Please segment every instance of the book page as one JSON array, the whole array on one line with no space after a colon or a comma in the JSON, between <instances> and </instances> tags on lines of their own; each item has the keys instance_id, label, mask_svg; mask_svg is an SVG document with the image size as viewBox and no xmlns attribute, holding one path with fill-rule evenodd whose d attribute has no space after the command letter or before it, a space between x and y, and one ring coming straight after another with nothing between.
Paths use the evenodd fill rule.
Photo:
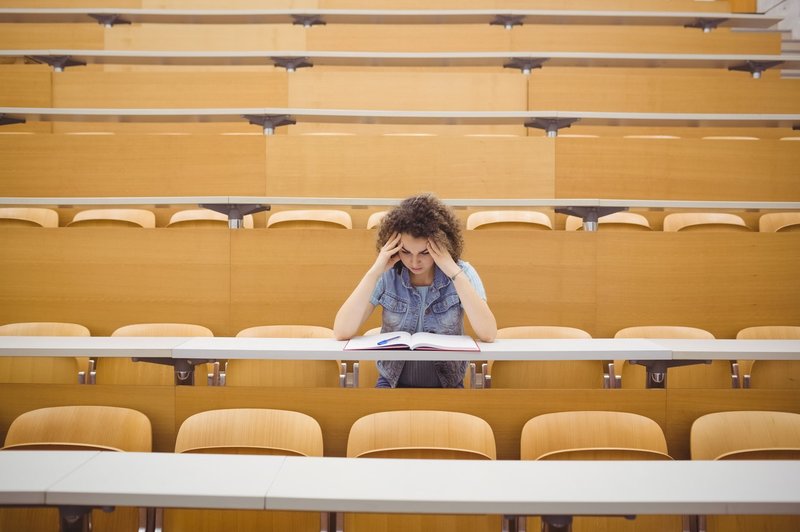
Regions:
<instances>
[{"instance_id":1,"label":"book page","mask_svg":"<svg viewBox=\"0 0 800 532\"><path fill-rule=\"evenodd\" d=\"M481 351L474 339L469 336L463 335L447 335L421 332L415 334L411 337L412 341L410 345L412 350L433 350L456 351Z\"/></svg>"},{"instance_id":2,"label":"book page","mask_svg":"<svg viewBox=\"0 0 800 532\"><path fill-rule=\"evenodd\" d=\"M349 340L345 346L344 350L363 350L386 349L410 349L412 335L403 331L397 331L365 336L357 336Z\"/></svg>"}]
</instances>

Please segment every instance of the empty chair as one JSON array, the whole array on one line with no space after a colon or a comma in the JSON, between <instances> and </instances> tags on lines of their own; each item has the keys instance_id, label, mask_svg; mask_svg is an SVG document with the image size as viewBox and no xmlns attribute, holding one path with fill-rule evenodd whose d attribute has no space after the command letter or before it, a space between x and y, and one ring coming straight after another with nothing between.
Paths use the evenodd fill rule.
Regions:
<instances>
[{"instance_id":1,"label":"empty chair","mask_svg":"<svg viewBox=\"0 0 800 532\"><path fill-rule=\"evenodd\" d=\"M517 211L493 210L491 211L480 211L470 214L467 219L466 226L467 230L506 229L529 229L552 230L552 222L549 216L541 212L535 211Z\"/></svg>"},{"instance_id":2,"label":"empty chair","mask_svg":"<svg viewBox=\"0 0 800 532\"><path fill-rule=\"evenodd\" d=\"M269 217L267 224L268 228L341 228L352 229L352 220L350 216L347 212L339 210L287 210L274 213Z\"/></svg>"},{"instance_id":3,"label":"empty chair","mask_svg":"<svg viewBox=\"0 0 800 532\"><path fill-rule=\"evenodd\" d=\"M26 412L14 419L8 430L3 451L22 450L84 450L150 452L152 448L152 430L150 420L142 413L132 409L108 406L84 406L63 406L44 408ZM38 509L0 509L0 530L52 531L58 529L59 516L56 508ZM111 513L94 510L91 518L95 530L135 530L141 525L139 509L118 507Z\"/></svg>"},{"instance_id":4,"label":"empty chair","mask_svg":"<svg viewBox=\"0 0 800 532\"><path fill-rule=\"evenodd\" d=\"M378 211L370 215L367 222L366 227L367 229L371 229L375 228L379 226L383 218L389 211Z\"/></svg>"},{"instance_id":5,"label":"empty chair","mask_svg":"<svg viewBox=\"0 0 800 532\"><path fill-rule=\"evenodd\" d=\"M628 231L648 231L652 230L648 219L642 215L628 212L617 212L608 215L599 217L598 222L598 227L602 226L603 231L615 230ZM583 220L576 216L568 216L565 225L565 229L570 231L583 229Z\"/></svg>"},{"instance_id":6,"label":"empty chair","mask_svg":"<svg viewBox=\"0 0 800 532\"><path fill-rule=\"evenodd\" d=\"M707 414L696 419L691 428L690 442L691 458L695 460L800 460L800 414L794 413L767 411L730 411ZM699 525L701 531L747 532L755 530L767 530L771 532L794 532L800 529L800 516L754 515L712 515L700 516ZM743 483L748 480L743 476Z\"/></svg>"},{"instance_id":7,"label":"empty chair","mask_svg":"<svg viewBox=\"0 0 800 532\"><path fill-rule=\"evenodd\" d=\"M743 387L748 388L795 389L800 388L800 361L794 360L769 360L743 361L739 360L740 370L743 376ZM743 329L737 333L737 339L742 340L779 339L800 339L800 326L758 326Z\"/></svg>"},{"instance_id":8,"label":"empty chair","mask_svg":"<svg viewBox=\"0 0 800 532\"><path fill-rule=\"evenodd\" d=\"M90 209L76 213L72 221L66 225L70 227L78 227L91 226L95 227L114 226L121 226L151 228L155 228L155 216L153 212L143 209Z\"/></svg>"},{"instance_id":9,"label":"empty chair","mask_svg":"<svg viewBox=\"0 0 800 532\"><path fill-rule=\"evenodd\" d=\"M738 367L734 361L715 360L710 364L699 364L674 367L667 369L666 380L666 386L676 388L725 388L738 387ZM685 339L714 339L713 334L702 329L690 327L676 326L638 326L622 329L615 334L615 338ZM646 371L644 366L631 364L627 361L616 360L614 365L616 374L621 375L621 386L627 388L646 388Z\"/></svg>"},{"instance_id":10,"label":"empty chair","mask_svg":"<svg viewBox=\"0 0 800 532\"><path fill-rule=\"evenodd\" d=\"M175 384L175 372L172 366L140 361L135 363L129 358L106 357L97 359L95 380L96 384L137 385L170 385ZM175 337L213 337L212 331L202 325L177 323L144 323L124 326L119 328L112 332L111 336L118 337L132 336ZM205 384L208 372L205 366L199 364L196 368L195 384Z\"/></svg>"},{"instance_id":11,"label":"empty chair","mask_svg":"<svg viewBox=\"0 0 800 532\"><path fill-rule=\"evenodd\" d=\"M59 221L58 214L54 209L40 208L24 207L22 208L0 208L0 226L18 226L45 227L49 228L58 227Z\"/></svg>"},{"instance_id":12,"label":"empty chair","mask_svg":"<svg viewBox=\"0 0 800 532\"><path fill-rule=\"evenodd\" d=\"M23 357L5 356L0 358L0 382L67 384L76 384L84 381L88 366L88 357ZM24 322L7 324L0 326L0 336L90 336L90 332L85 326L73 323L51 322Z\"/></svg>"},{"instance_id":13,"label":"empty chair","mask_svg":"<svg viewBox=\"0 0 800 532\"><path fill-rule=\"evenodd\" d=\"M228 216L224 214L208 209L188 209L175 212L171 217L167 227L229 227ZM254 227L253 215L245 215L242 222L244 228L250 229Z\"/></svg>"},{"instance_id":14,"label":"empty chair","mask_svg":"<svg viewBox=\"0 0 800 532\"><path fill-rule=\"evenodd\" d=\"M334 360L260 360L232 359L227 362L224 381L227 386L278 386L301 387L335 387L343 385L344 372L341 368L340 363ZM269 325L247 328L236 334L237 338L334 338L333 330L325 327L306 325Z\"/></svg>"},{"instance_id":15,"label":"empty chair","mask_svg":"<svg viewBox=\"0 0 800 532\"><path fill-rule=\"evenodd\" d=\"M488 362L489 373L484 375L485 387L504 388L596 388L610 387L608 376L605 372L605 362L598 360L569 360L547 361L500 360ZM497 339L591 339L591 334L578 328L551 326L521 326L498 329Z\"/></svg>"},{"instance_id":16,"label":"empty chair","mask_svg":"<svg viewBox=\"0 0 800 532\"><path fill-rule=\"evenodd\" d=\"M663 221L663 229L665 232L686 231L715 231L734 232L751 231L740 216L728 213L674 213L666 216Z\"/></svg>"},{"instance_id":17,"label":"empty chair","mask_svg":"<svg viewBox=\"0 0 800 532\"><path fill-rule=\"evenodd\" d=\"M523 427L521 438L520 457L524 460L671 460L662 428L652 419L634 413L601 411L574 411L540 415L529 420ZM619 517L575 517L573 530L577 532L584 530L620 530L624 531L681 530L681 518L677 516L652 516L640 515L632 522ZM528 523L527 530L539 530L539 518L530 517ZM575 479L576 485L581 479Z\"/></svg>"},{"instance_id":18,"label":"empty chair","mask_svg":"<svg viewBox=\"0 0 800 532\"><path fill-rule=\"evenodd\" d=\"M441 411L417 410L372 413L357 420L350 429L347 446L347 456L365 458L398 458L483 460L496 458L496 447L492 428L482 419L465 413ZM500 516L390 515L389 514L345 514L345 530L351 531L378 530L436 530L440 531L471 530L498 530L500 526Z\"/></svg>"},{"instance_id":19,"label":"empty chair","mask_svg":"<svg viewBox=\"0 0 800 532\"><path fill-rule=\"evenodd\" d=\"M762 215L759 219L759 232L796 232L800 231L800 212L786 212L784 213L770 213Z\"/></svg>"},{"instance_id":20,"label":"empty chair","mask_svg":"<svg viewBox=\"0 0 800 532\"><path fill-rule=\"evenodd\" d=\"M293 411L266 409L251 409L244 408L206 411L191 416L182 423L176 437L175 453L287 455L296 456L323 456L323 438L321 428L317 421L308 415ZM236 530L241 532L293 530L315 532L320 531L320 513L310 512L207 510L175 510L169 509L164 512L165 530L173 531Z\"/></svg>"}]
</instances>

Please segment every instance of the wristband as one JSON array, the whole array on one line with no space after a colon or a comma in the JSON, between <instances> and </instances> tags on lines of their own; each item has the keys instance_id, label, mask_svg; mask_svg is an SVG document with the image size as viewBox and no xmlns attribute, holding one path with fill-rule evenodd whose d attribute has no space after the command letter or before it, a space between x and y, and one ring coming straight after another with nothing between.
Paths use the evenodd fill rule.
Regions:
<instances>
[{"instance_id":1,"label":"wristband","mask_svg":"<svg viewBox=\"0 0 800 532\"><path fill-rule=\"evenodd\" d=\"M464 269L462 268L460 268L458 272L457 272L452 276L450 278L451 281L454 281L457 276L462 273L463 273Z\"/></svg>"}]
</instances>

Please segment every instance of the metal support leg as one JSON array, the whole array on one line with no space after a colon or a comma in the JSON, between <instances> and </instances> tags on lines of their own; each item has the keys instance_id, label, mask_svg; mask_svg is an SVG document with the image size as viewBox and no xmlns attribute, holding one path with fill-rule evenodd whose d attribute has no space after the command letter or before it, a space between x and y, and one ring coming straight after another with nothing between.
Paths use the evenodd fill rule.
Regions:
<instances>
[{"instance_id":1,"label":"metal support leg","mask_svg":"<svg viewBox=\"0 0 800 532\"><path fill-rule=\"evenodd\" d=\"M133 357L132 362L145 362L173 366L175 373L175 385L193 385L195 377L195 366L215 361L211 360L185 359L159 358L141 358ZM203 379L207 378L204 374Z\"/></svg>"},{"instance_id":2,"label":"metal support leg","mask_svg":"<svg viewBox=\"0 0 800 532\"><path fill-rule=\"evenodd\" d=\"M637 364L645 366L647 371L646 388L666 388L667 372L668 368L691 365L702 364L710 364L712 360L630 360L629 362L633 364Z\"/></svg>"},{"instance_id":3,"label":"metal support leg","mask_svg":"<svg viewBox=\"0 0 800 532\"><path fill-rule=\"evenodd\" d=\"M510 30L515 26L523 25L524 15L497 15L494 20L490 21L490 25L499 25L504 27L505 29Z\"/></svg>"},{"instance_id":4,"label":"metal support leg","mask_svg":"<svg viewBox=\"0 0 800 532\"><path fill-rule=\"evenodd\" d=\"M294 72L299 68L307 68L315 66L307 57L277 57L270 57L275 66L285 68L287 72Z\"/></svg>"},{"instance_id":5,"label":"metal support leg","mask_svg":"<svg viewBox=\"0 0 800 532\"><path fill-rule=\"evenodd\" d=\"M541 516L542 526L542 532L571 532L572 528L572 523L573 517L570 515L549 515L545 516Z\"/></svg>"},{"instance_id":6,"label":"metal support leg","mask_svg":"<svg viewBox=\"0 0 800 532\"><path fill-rule=\"evenodd\" d=\"M296 124L296 120L287 115L243 115L242 117L247 120L251 124L261 126L265 135L272 135L277 127Z\"/></svg>"},{"instance_id":7,"label":"metal support leg","mask_svg":"<svg viewBox=\"0 0 800 532\"><path fill-rule=\"evenodd\" d=\"M75 66L84 66L87 64L82 61L72 59L72 57L67 55L44 56L40 55L35 55L31 56L26 56L26 59L39 63L51 65L55 72L63 72L64 68Z\"/></svg>"},{"instance_id":8,"label":"metal support leg","mask_svg":"<svg viewBox=\"0 0 800 532\"><path fill-rule=\"evenodd\" d=\"M529 121L524 124L525 127L545 130L547 137L552 138L556 137L560 129L572 127L570 126L579 120L578 118L566 118L562 119L556 118L535 118Z\"/></svg>"},{"instance_id":9,"label":"metal support leg","mask_svg":"<svg viewBox=\"0 0 800 532\"><path fill-rule=\"evenodd\" d=\"M250 204L201 204L200 206L228 216L229 228L234 229L238 229L243 227L243 217L246 215L270 210L270 205Z\"/></svg>"},{"instance_id":10,"label":"metal support leg","mask_svg":"<svg viewBox=\"0 0 800 532\"><path fill-rule=\"evenodd\" d=\"M727 21L727 19L714 19L698 18L695 22L684 25L685 28L696 28L701 29L705 33L710 33L714 29L715 29L723 22Z\"/></svg>"},{"instance_id":11,"label":"metal support leg","mask_svg":"<svg viewBox=\"0 0 800 532\"><path fill-rule=\"evenodd\" d=\"M750 72L754 80L755 79L760 79L762 75L763 71L785 63L782 61L749 61L749 60L742 64L733 66L728 68L729 71L741 71Z\"/></svg>"},{"instance_id":12,"label":"metal support leg","mask_svg":"<svg viewBox=\"0 0 800 532\"><path fill-rule=\"evenodd\" d=\"M4 114L0 114L0 126L8 125L21 124L26 122L26 119L10 117Z\"/></svg>"},{"instance_id":13,"label":"metal support leg","mask_svg":"<svg viewBox=\"0 0 800 532\"><path fill-rule=\"evenodd\" d=\"M503 65L504 68L515 68L520 70L524 75L529 75L533 69L541 69L543 65L548 59L546 58L512 58L509 62Z\"/></svg>"},{"instance_id":14,"label":"metal support leg","mask_svg":"<svg viewBox=\"0 0 800 532\"><path fill-rule=\"evenodd\" d=\"M583 227L584 231L593 232L597 230L598 220L600 217L629 209L626 207L564 207L554 209L557 213L570 215L580 217L583 221Z\"/></svg>"},{"instance_id":15,"label":"metal support leg","mask_svg":"<svg viewBox=\"0 0 800 532\"><path fill-rule=\"evenodd\" d=\"M293 19L293 25L301 25L307 28L316 25L326 25L326 23L320 15L291 15Z\"/></svg>"},{"instance_id":16,"label":"metal support leg","mask_svg":"<svg viewBox=\"0 0 800 532\"><path fill-rule=\"evenodd\" d=\"M110 28L118 24L126 24L130 26L131 22L123 18L119 15L113 14L89 14L90 17L95 19L100 24L107 28Z\"/></svg>"}]
</instances>

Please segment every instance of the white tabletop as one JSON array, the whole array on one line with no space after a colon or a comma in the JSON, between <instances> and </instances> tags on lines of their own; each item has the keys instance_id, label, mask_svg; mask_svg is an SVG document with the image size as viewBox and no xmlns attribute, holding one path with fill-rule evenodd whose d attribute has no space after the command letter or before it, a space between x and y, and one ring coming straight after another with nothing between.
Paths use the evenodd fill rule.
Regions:
<instances>
[{"instance_id":1,"label":"white tabletop","mask_svg":"<svg viewBox=\"0 0 800 532\"><path fill-rule=\"evenodd\" d=\"M800 340L739 340L727 339L705 340L660 339L652 341L656 344L670 350L673 360L711 359L781 360L798 360L800 356Z\"/></svg>"},{"instance_id":2,"label":"white tabletop","mask_svg":"<svg viewBox=\"0 0 800 532\"><path fill-rule=\"evenodd\" d=\"M65 478L48 489L46 499L48 505L82 505L244 509L264 509L267 492L277 475L285 458L277 456L221 455L156 453L128 453L104 452L75 470Z\"/></svg>"},{"instance_id":3,"label":"white tabletop","mask_svg":"<svg viewBox=\"0 0 800 532\"><path fill-rule=\"evenodd\" d=\"M266 509L373 512L536 515L547 514L619 515L624 514L795 514L800 512L799 461L540 461L473 461L455 464L450 460L408 460L287 457L283 470L267 494Z\"/></svg>"},{"instance_id":4,"label":"white tabletop","mask_svg":"<svg viewBox=\"0 0 800 532\"><path fill-rule=\"evenodd\" d=\"M99 454L99 451L71 451L67 452L39 451L0 451L0 505L36 505L45 504L46 492L49 488L80 466Z\"/></svg>"},{"instance_id":5,"label":"white tabletop","mask_svg":"<svg viewBox=\"0 0 800 532\"><path fill-rule=\"evenodd\" d=\"M0 336L0 356L68 356L103 357L172 358L173 349L188 340L184 337L98 337L50 336Z\"/></svg>"}]
</instances>

